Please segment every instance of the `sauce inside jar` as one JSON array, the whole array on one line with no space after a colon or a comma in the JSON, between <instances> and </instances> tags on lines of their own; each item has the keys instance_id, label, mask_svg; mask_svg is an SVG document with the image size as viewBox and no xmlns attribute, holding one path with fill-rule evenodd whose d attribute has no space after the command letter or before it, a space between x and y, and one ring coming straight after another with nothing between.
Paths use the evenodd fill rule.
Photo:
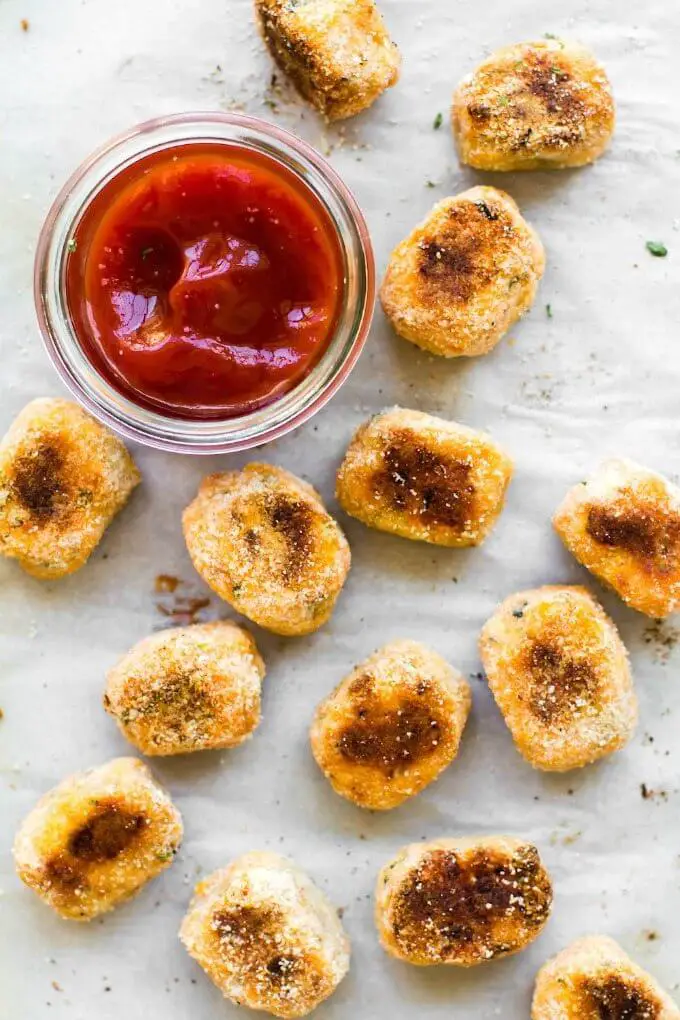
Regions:
<instances>
[{"instance_id":1,"label":"sauce inside jar","mask_svg":"<svg viewBox=\"0 0 680 1020\"><path fill-rule=\"evenodd\" d=\"M223 418L241 415L278 399L307 375L329 344L338 321L344 286L342 254L335 226L321 201L299 177L269 156L236 145L205 142L180 145L145 156L110 179L85 210L70 243L65 282L68 307L79 341L91 363L123 394L143 406L180 418Z\"/></svg>"}]
</instances>

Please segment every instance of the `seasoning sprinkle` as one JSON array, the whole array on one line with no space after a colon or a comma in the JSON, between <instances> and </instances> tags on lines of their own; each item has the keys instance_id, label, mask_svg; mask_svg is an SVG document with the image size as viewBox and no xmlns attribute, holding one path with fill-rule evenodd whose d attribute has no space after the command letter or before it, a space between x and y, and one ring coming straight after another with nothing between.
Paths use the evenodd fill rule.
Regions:
<instances>
[{"instance_id":1,"label":"seasoning sprinkle","mask_svg":"<svg viewBox=\"0 0 680 1020\"><path fill-rule=\"evenodd\" d=\"M440 129L443 123L443 114L440 112L438 112L434 120L433 125L434 130Z\"/></svg>"}]
</instances>

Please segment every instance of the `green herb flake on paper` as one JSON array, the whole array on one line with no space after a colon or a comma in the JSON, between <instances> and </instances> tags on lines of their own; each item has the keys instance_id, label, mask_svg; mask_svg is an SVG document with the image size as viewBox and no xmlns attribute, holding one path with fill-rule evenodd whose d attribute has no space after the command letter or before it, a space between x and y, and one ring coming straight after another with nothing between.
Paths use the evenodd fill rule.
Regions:
<instances>
[{"instance_id":1,"label":"green herb flake on paper","mask_svg":"<svg viewBox=\"0 0 680 1020\"><path fill-rule=\"evenodd\" d=\"M439 130L443 123L443 114L440 112L438 112L434 120L433 125L434 130Z\"/></svg>"},{"instance_id":2,"label":"green herb flake on paper","mask_svg":"<svg viewBox=\"0 0 680 1020\"><path fill-rule=\"evenodd\" d=\"M663 243L654 241L646 241L646 248L653 256L662 258L667 256L668 252L667 248Z\"/></svg>"},{"instance_id":3,"label":"green herb flake on paper","mask_svg":"<svg viewBox=\"0 0 680 1020\"><path fill-rule=\"evenodd\" d=\"M553 318L553 314L552 307L550 303L548 303L545 307L547 317L551 319Z\"/></svg>"},{"instance_id":4,"label":"green herb flake on paper","mask_svg":"<svg viewBox=\"0 0 680 1020\"><path fill-rule=\"evenodd\" d=\"M564 42L556 34L549 32L544 33L544 38L548 40L554 41L558 43L561 49L564 49Z\"/></svg>"}]
</instances>

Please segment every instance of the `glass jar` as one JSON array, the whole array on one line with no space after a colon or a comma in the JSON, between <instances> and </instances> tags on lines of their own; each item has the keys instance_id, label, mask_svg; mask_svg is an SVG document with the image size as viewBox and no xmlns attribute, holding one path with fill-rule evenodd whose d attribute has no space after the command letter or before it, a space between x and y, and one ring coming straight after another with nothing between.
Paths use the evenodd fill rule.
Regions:
<instances>
[{"instance_id":1,"label":"glass jar","mask_svg":"<svg viewBox=\"0 0 680 1020\"><path fill-rule=\"evenodd\" d=\"M98 419L126 437L160 449L197 454L205 454L243 450L278 438L304 422L324 406L346 379L358 358L370 327L375 299L375 278L373 254L367 227L358 205L336 172L313 148L290 133L257 118L231 113L180 114L146 122L119 136L88 158L70 178L53 204L40 234L35 264L34 289L37 314L46 349L58 373L77 400ZM89 204L112 179L137 161L160 150L191 142L226 143L250 149L282 164L312 190L326 210L335 229L342 256L344 280L343 300L335 330L320 358L295 387L266 406L222 421L171 417L137 404L113 385L92 364L78 338L68 307L65 282L69 242Z\"/></svg>"}]
</instances>

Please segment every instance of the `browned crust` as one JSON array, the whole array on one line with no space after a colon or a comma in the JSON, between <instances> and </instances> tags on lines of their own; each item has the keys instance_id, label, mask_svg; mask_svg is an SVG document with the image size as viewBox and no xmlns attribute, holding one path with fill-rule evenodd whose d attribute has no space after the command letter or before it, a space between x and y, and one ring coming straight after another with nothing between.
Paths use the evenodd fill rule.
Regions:
<instances>
[{"instance_id":1,"label":"browned crust","mask_svg":"<svg viewBox=\"0 0 680 1020\"><path fill-rule=\"evenodd\" d=\"M342 119L356 114L367 108L389 87L395 84L399 76L400 58L397 48L391 41L379 12L373 0L272 0L255 0L256 15L263 38L273 58L303 96L329 120Z\"/></svg>"},{"instance_id":2,"label":"browned crust","mask_svg":"<svg viewBox=\"0 0 680 1020\"><path fill-rule=\"evenodd\" d=\"M241 980L258 989L263 1002L267 1003L268 1011L281 1014L290 1006L291 1000L315 1001L327 994L327 981L319 970L316 956L299 945L292 946L285 936L286 922L281 910L272 905L265 907L235 905L217 909L213 915L211 925L221 958L227 966L239 973Z\"/></svg>"},{"instance_id":3,"label":"browned crust","mask_svg":"<svg viewBox=\"0 0 680 1020\"><path fill-rule=\"evenodd\" d=\"M480 635L480 652L491 689L521 754L535 767L551 771L561 771L584 766L624 746L633 733L637 718L637 705L625 648L613 623L585 588L555 585L518 593L506 599L487 622Z\"/></svg>"},{"instance_id":4,"label":"browned crust","mask_svg":"<svg viewBox=\"0 0 680 1020\"><path fill-rule=\"evenodd\" d=\"M673 612L680 603L680 490L661 475L633 462L621 459L605 461L589 481L574 487L566 496L553 518L554 527L574 556L597 576L612 588L632 607L652 617L662 618Z\"/></svg>"},{"instance_id":5,"label":"browned crust","mask_svg":"<svg viewBox=\"0 0 680 1020\"><path fill-rule=\"evenodd\" d=\"M142 763L134 759L116 759L96 769L70 777L45 796L25 819L15 839L14 851L19 877L63 917L80 921L87 921L112 908L136 893L143 884L166 868L172 861L181 841L182 827L180 815Z\"/></svg>"},{"instance_id":6,"label":"browned crust","mask_svg":"<svg viewBox=\"0 0 680 1020\"><path fill-rule=\"evenodd\" d=\"M510 851L502 842L496 848L489 839L478 845L462 848L439 846L423 849L418 861L398 881L389 898L387 926L390 940L386 947L403 959L419 965L448 964L471 966L517 952L536 937L547 921L552 903L552 886L535 846L518 842ZM380 881L390 885L389 869L384 869Z\"/></svg>"},{"instance_id":7,"label":"browned crust","mask_svg":"<svg viewBox=\"0 0 680 1020\"><path fill-rule=\"evenodd\" d=\"M454 96L452 122L462 161L479 169L500 171L557 168L582 165L596 159L607 146L614 127L615 113L611 87L603 68L584 47L559 40L546 40L507 47L494 53L460 84Z\"/></svg>"},{"instance_id":8,"label":"browned crust","mask_svg":"<svg viewBox=\"0 0 680 1020\"><path fill-rule=\"evenodd\" d=\"M516 204L507 194L494 188L480 186L443 200L435 205L428 215L392 253L380 292L383 309L399 335L433 353L448 357L481 355L491 350L507 330L532 304L545 262L543 248L535 232L522 217Z\"/></svg>"},{"instance_id":9,"label":"browned crust","mask_svg":"<svg viewBox=\"0 0 680 1020\"><path fill-rule=\"evenodd\" d=\"M662 1015L663 1008L657 997L653 997L641 981L614 974L595 978L585 977L578 984L576 990L582 998L581 1008L586 1012L583 1020L658 1020Z\"/></svg>"},{"instance_id":10,"label":"browned crust","mask_svg":"<svg viewBox=\"0 0 680 1020\"><path fill-rule=\"evenodd\" d=\"M188 549L197 570L220 596L253 621L277 633L294 635L310 633L324 624L329 618L350 566L349 546L339 526L327 512L317 493L307 484L284 470L266 464L252 463L241 471L209 476L202 483L197 496L182 516Z\"/></svg>"},{"instance_id":11,"label":"browned crust","mask_svg":"<svg viewBox=\"0 0 680 1020\"><path fill-rule=\"evenodd\" d=\"M194 898L181 926L180 937L191 956L197 961L227 998L238 1004L285 1018L304 1017L334 991L348 970L350 948L336 910L303 872L289 861L270 853L253 851L244 855L197 885Z\"/></svg>"},{"instance_id":12,"label":"browned crust","mask_svg":"<svg viewBox=\"0 0 680 1020\"><path fill-rule=\"evenodd\" d=\"M598 934L579 939L568 946L541 968L537 976L531 1015L532 1020L620 1020L680 1020L680 1010L654 979L625 954L622 948L610 938Z\"/></svg>"},{"instance_id":13,"label":"browned crust","mask_svg":"<svg viewBox=\"0 0 680 1020\"><path fill-rule=\"evenodd\" d=\"M345 511L370 526L407 538L449 546L467 546L481 543L499 515L512 471L510 459L484 434L419 412L395 409L376 416L357 430L337 474L337 497Z\"/></svg>"},{"instance_id":14,"label":"browned crust","mask_svg":"<svg viewBox=\"0 0 680 1020\"><path fill-rule=\"evenodd\" d=\"M316 760L337 793L360 806L374 810L390 810L417 794L436 778L456 757L471 703L469 686L463 677L435 652L418 642L401 639L384 646L362 663L318 706L310 733L312 750Z\"/></svg>"},{"instance_id":15,"label":"browned crust","mask_svg":"<svg viewBox=\"0 0 680 1020\"><path fill-rule=\"evenodd\" d=\"M260 690L265 668L253 638L246 630L229 621L178 627L152 635L136 644L108 674L103 706L116 720L126 738L147 755L181 754L216 748L233 747L249 737L260 721Z\"/></svg>"},{"instance_id":16,"label":"browned crust","mask_svg":"<svg viewBox=\"0 0 680 1020\"><path fill-rule=\"evenodd\" d=\"M123 506L140 478L135 464L120 440L70 401L46 398L30 402L14 421L0 445L0 553L17 559L26 571L39 578L58 578L74 572L87 561L111 520Z\"/></svg>"}]
</instances>

